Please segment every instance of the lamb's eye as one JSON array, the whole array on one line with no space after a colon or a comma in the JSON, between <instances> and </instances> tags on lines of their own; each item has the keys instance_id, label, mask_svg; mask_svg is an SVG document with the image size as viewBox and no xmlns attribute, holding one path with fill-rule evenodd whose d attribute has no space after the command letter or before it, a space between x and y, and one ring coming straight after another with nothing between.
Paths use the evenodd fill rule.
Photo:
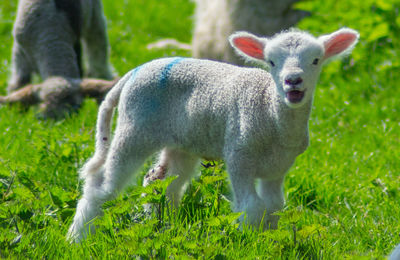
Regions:
<instances>
[{"instance_id":1,"label":"lamb's eye","mask_svg":"<svg viewBox=\"0 0 400 260\"><path fill-rule=\"evenodd\" d=\"M271 60L269 60L270 65L273 67L275 66L275 63Z\"/></svg>"},{"instance_id":2,"label":"lamb's eye","mask_svg":"<svg viewBox=\"0 0 400 260\"><path fill-rule=\"evenodd\" d=\"M317 58L315 59L314 59L312 64L315 65L317 65L319 61L319 59Z\"/></svg>"}]
</instances>

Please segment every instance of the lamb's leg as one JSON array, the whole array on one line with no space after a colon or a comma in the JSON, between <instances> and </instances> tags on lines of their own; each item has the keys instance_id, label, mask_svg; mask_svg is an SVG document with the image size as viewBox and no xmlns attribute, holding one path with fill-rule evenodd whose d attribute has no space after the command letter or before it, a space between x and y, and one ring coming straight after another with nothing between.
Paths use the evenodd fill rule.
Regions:
<instances>
[{"instance_id":1,"label":"lamb's leg","mask_svg":"<svg viewBox=\"0 0 400 260\"><path fill-rule=\"evenodd\" d=\"M268 180L262 179L260 183L260 195L261 199L265 202L266 207L268 211L268 219L270 223L270 228L277 228L278 221L280 216L273 215L271 214L282 209L284 205L284 199L283 184L284 178L280 178L275 180Z\"/></svg>"},{"instance_id":2,"label":"lamb's leg","mask_svg":"<svg viewBox=\"0 0 400 260\"><path fill-rule=\"evenodd\" d=\"M200 161L198 157L180 150L169 150L166 156L169 160L169 164L167 174L167 176L177 176L177 178L171 183L167 189L167 195L170 200L177 209L184 191L185 185L189 182L191 178L195 173L196 168Z\"/></svg>"},{"instance_id":3,"label":"lamb's leg","mask_svg":"<svg viewBox=\"0 0 400 260\"><path fill-rule=\"evenodd\" d=\"M153 181L157 179L163 179L168 176L177 176L177 178L171 183L167 189L167 195L170 200L177 209L184 190L184 187L193 175L194 175L196 167L199 163L199 159L198 157L185 152L181 150L175 149L164 148L161 153L159 157L158 161L155 167L146 174L143 185L146 186ZM146 210L150 210L149 209L148 205Z\"/></svg>"},{"instance_id":4,"label":"lamb's leg","mask_svg":"<svg viewBox=\"0 0 400 260\"><path fill-rule=\"evenodd\" d=\"M242 176L234 174L230 174L231 177L231 181L235 197L235 206L234 210L237 212L244 212L245 216L242 217L242 221L253 226L253 227L257 228L262 224L264 229L268 228L267 213L265 205L263 201L259 197L255 189L254 183L254 179L250 177Z\"/></svg>"},{"instance_id":5,"label":"lamb's leg","mask_svg":"<svg viewBox=\"0 0 400 260\"><path fill-rule=\"evenodd\" d=\"M78 202L75 215L72 223L70 227L67 235L68 239L75 242L79 242L83 239L89 234L95 233L94 226L90 222L96 217L102 215L102 211L101 206L109 197L102 189L102 185L104 180L104 170L102 167L98 172L89 174L83 173L84 178L85 182L83 189L83 194L81 198Z\"/></svg>"},{"instance_id":6,"label":"lamb's leg","mask_svg":"<svg viewBox=\"0 0 400 260\"><path fill-rule=\"evenodd\" d=\"M261 224L265 230L269 225L267 215L267 209L264 202L258 195L255 188L255 177L254 170L251 166L246 163L245 157L237 156L233 159L227 160L228 172L229 173L232 186L235 197L235 206L234 210L237 212L244 212L245 214L241 220L248 224L252 225L253 227L258 228Z\"/></svg>"},{"instance_id":7,"label":"lamb's leg","mask_svg":"<svg viewBox=\"0 0 400 260\"><path fill-rule=\"evenodd\" d=\"M32 68L29 60L27 59L25 54L19 44L15 41L13 46L12 53L12 61L11 76L8 84L7 91L9 95L16 90L29 83L31 79Z\"/></svg>"},{"instance_id":8,"label":"lamb's leg","mask_svg":"<svg viewBox=\"0 0 400 260\"><path fill-rule=\"evenodd\" d=\"M85 184L82 197L78 202L77 209L73 222L69 230L68 237L74 241L78 242L87 236L89 232L93 232L94 228L90 222L96 217L101 215L102 211L101 207L103 203L114 198L129 182L133 175L142 165L144 161L154 150L149 151L149 146L143 143L144 138L136 136L126 128L120 131L116 130L116 133L111 145L104 167L101 171L94 175L89 175L82 174L85 178Z\"/></svg>"}]
</instances>

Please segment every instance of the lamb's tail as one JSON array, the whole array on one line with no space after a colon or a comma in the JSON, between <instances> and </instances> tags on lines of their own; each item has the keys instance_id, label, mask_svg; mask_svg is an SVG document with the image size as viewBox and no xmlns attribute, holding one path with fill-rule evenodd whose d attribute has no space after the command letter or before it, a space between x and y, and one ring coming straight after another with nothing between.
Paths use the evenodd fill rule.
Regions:
<instances>
[{"instance_id":1,"label":"lamb's tail","mask_svg":"<svg viewBox=\"0 0 400 260\"><path fill-rule=\"evenodd\" d=\"M103 166L106 159L109 148L111 141L111 123L113 115L114 109L118 104L121 92L125 84L129 79L131 77L131 73L128 73L114 86L106 96L104 100L101 104L99 108L96 130L96 147L94 156L88 161L85 164L80 171L80 178L85 179L89 175L94 174L100 170Z\"/></svg>"}]
</instances>

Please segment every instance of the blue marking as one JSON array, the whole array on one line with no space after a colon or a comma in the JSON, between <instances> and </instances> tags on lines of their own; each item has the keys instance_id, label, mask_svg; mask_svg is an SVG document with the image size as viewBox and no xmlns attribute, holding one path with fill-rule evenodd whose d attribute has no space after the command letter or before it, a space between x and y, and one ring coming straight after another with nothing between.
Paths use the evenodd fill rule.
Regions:
<instances>
[{"instance_id":1,"label":"blue marking","mask_svg":"<svg viewBox=\"0 0 400 260\"><path fill-rule=\"evenodd\" d=\"M166 88L167 83L168 79L170 76L170 72L173 66L174 66L179 63L186 58L182 58L180 57L173 60L173 61L166 65L164 69L163 69L161 73L161 77L159 82L158 87L159 88L163 89Z\"/></svg>"},{"instance_id":2,"label":"blue marking","mask_svg":"<svg viewBox=\"0 0 400 260\"><path fill-rule=\"evenodd\" d=\"M142 65L138 67L137 67L131 71L131 76L130 80L133 81L135 80L136 75L138 72L142 67Z\"/></svg>"},{"instance_id":3,"label":"blue marking","mask_svg":"<svg viewBox=\"0 0 400 260\"><path fill-rule=\"evenodd\" d=\"M149 114L153 114L157 112L160 109L161 105L159 100L157 99L150 99L149 101L148 99L147 109L148 107Z\"/></svg>"}]
</instances>

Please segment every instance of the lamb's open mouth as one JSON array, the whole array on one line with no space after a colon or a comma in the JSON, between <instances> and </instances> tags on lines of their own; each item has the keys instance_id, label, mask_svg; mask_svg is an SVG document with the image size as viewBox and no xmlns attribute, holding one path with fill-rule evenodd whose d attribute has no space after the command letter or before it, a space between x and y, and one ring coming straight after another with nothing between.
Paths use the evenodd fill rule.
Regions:
<instances>
[{"instance_id":1,"label":"lamb's open mouth","mask_svg":"<svg viewBox=\"0 0 400 260\"><path fill-rule=\"evenodd\" d=\"M304 96L304 91L295 90L291 90L291 91L286 92L286 97L289 101L289 102L293 103L297 103L301 102Z\"/></svg>"}]
</instances>

